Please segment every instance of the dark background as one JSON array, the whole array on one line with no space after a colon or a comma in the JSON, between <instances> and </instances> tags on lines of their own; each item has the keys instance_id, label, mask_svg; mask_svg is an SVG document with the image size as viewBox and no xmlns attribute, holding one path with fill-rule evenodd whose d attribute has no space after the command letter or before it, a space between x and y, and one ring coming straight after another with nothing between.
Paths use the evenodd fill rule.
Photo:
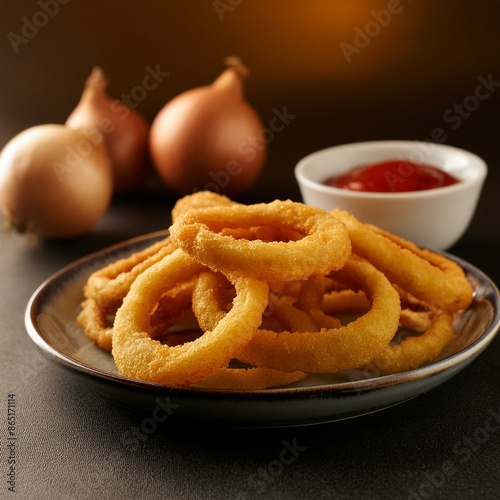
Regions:
<instances>
[{"instance_id":1,"label":"dark background","mask_svg":"<svg viewBox=\"0 0 500 500\"><path fill-rule=\"evenodd\" d=\"M26 20L32 21L50 0L0 0L0 147L20 131L35 124L64 121L79 100L84 81L93 66L101 65L110 79L110 95L119 98L141 84L148 66L170 74L154 89L136 107L150 122L167 101L184 90L211 83L224 68L223 58L238 54L252 70L245 85L247 98L268 125L275 108L296 116L269 144L269 157L260 180L240 199L251 202L283 198L301 199L292 171L299 158L318 149L348 142L381 139L429 140L437 127L446 131L446 143L470 150L486 159L490 172L474 219L464 238L450 251L474 264L500 284L500 242L498 189L500 185L500 86L493 85L488 98L473 100L480 78L500 83L500 1L432 0L371 1L365 0L205 0L125 1L69 0L25 43L13 49L11 33L20 35ZM439 486L418 490L432 499L497 499L500 495L500 432L480 433L492 411L499 413L499 344L498 339L468 368L445 384L405 404L372 415L318 427L247 431L163 425L133 452L119 441L123 433L141 424L141 416L101 398L42 357L25 332L23 318L27 300L42 281L71 261L126 238L168 227L171 208L178 195L152 181L145 191L115 198L106 216L85 236L62 242L34 242L20 235L0 233L0 497L7 492L4 475L7 460L1 437L5 435L6 394L11 390L18 396L19 468L17 499L104 498L240 499L269 498L366 500L405 499L427 481L436 480ZM261 490L249 480L278 458L285 441L306 448ZM390 7L398 11L348 62L341 48L360 40L360 32L374 30L374 18ZM478 104L458 121L457 110L466 104ZM441 481L438 472L451 463L454 472Z\"/></svg>"},{"instance_id":2,"label":"dark background","mask_svg":"<svg viewBox=\"0 0 500 500\"><path fill-rule=\"evenodd\" d=\"M496 197L500 181L500 76L500 2L491 0L386 0L197 0L133 1L63 0L56 5L50 0L51 15L43 15L43 0L0 0L0 146L26 127L44 123L63 123L78 102L86 78L94 65L100 65L110 78L109 94L116 98L133 93L151 67L170 74L137 104L136 108L150 123L165 103L183 91L212 82L224 70L224 57L238 54L252 71L245 85L246 98L259 113L266 127L278 108L296 116L269 142L267 163L259 180L242 198L242 202L269 201L275 198L301 199L292 170L299 159L315 150L347 142L383 139L432 140L435 129L443 129L447 144L469 149L486 160L490 173L475 217L457 252L466 259L470 256L469 242L481 244L492 260L499 250L495 240L500 233L495 222L500 210ZM125 202L126 212L115 221L105 217L86 238L92 249L159 227L153 214L164 210L166 219L160 219L161 229L169 225L169 211L178 196L154 181L146 194L116 199L108 214ZM494 82L488 96L480 101L474 96L481 78ZM19 43L28 22L42 24ZM500 281L488 259L484 270Z\"/></svg>"},{"instance_id":3,"label":"dark background","mask_svg":"<svg viewBox=\"0 0 500 500\"><path fill-rule=\"evenodd\" d=\"M24 43L12 44L12 34L21 36L26 19L40 22L40 2L4 0L0 1L0 145L29 125L64 121L78 101L85 79L93 66L100 65L110 78L109 94L117 99L141 84L148 66L170 74L155 88L135 108L151 122L163 105L182 91L212 82L224 68L223 58L238 54L252 71L245 85L247 98L258 111L264 124L268 124L275 108L297 115L290 124L270 142L266 169L253 193L265 192L278 196L298 196L292 171L297 160L314 150L346 142L379 139L431 140L434 128L445 129L446 143L472 150L485 158L491 169L498 170L497 138L500 125L500 87L466 116L452 121L453 109L474 93L480 76L500 82L498 23L500 19L500 2L489 0L470 1L458 0L385 0L239 0L127 1L69 0ZM344 52L357 45L348 62ZM362 40L361 32L369 33L368 39Z\"/></svg>"}]
</instances>

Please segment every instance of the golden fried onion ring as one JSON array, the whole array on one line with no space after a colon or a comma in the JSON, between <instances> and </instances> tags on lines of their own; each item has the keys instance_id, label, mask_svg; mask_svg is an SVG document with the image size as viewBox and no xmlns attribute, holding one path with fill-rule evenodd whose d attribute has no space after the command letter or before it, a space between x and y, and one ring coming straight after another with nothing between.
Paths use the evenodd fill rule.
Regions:
<instances>
[{"instance_id":1,"label":"golden fried onion ring","mask_svg":"<svg viewBox=\"0 0 500 500\"><path fill-rule=\"evenodd\" d=\"M292 201L276 201L270 204L242 205L216 193L200 192L180 199L172 212L171 236L93 273L85 285L81 312L77 319L87 335L101 348L111 350L120 374L131 378L162 384L226 390L256 390L287 385L305 377L307 373L330 373L354 368L381 375L410 370L436 359L453 338L453 314L470 305L473 289L460 266L445 256L419 247L411 242L358 220L346 212L336 209L330 213ZM342 315L343 325L335 315Z\"/></svg>"},{"instance_id":2,"label":"golden fried onion ring","mask_svg":"<svg viewBox=\"0 0 500 500\"><path fill-rule=\"evenodd\" d=\"M325 292L326 281L321 277L312 276L306 281L304 283L298 295L297 301L296 303L298 308L304 311L307 311L313 320L316 326L316 329L327 328L331 329L340 327L341 323L339 319L335 318L331 315L324 312L323 303Z\"/></svg>"},{"instance_id":3,"label":"golden fried onion ring","mask_svg":"<svg viewBox=\"0 0 500 500\"><path fill-rule=\"evenodd\" d=\"M184 316L190 309L193 284L188 282L170 291L160 298L158 306L151 316L149 335L153 338L160 338L165 334L169 327L173 325ZM96 343L101 348L111 352L112 348L113 322L111 317L116 313L116 310L106 310L99 306L95 300L91 298L86 298L81 305L81 310L77 317L77 322L82 328L86 336Z\"/></svg>"},{"instance_id":4,"label":"golden fried onion ring","mask_svg":"<svg viewBox=\"0 0 500 500\"><path fill-rule=\"evenodd\" d=\"M120 306L122 301L136 277L149 267L159 261L165 256L173 252L177 248L168 237L126 257L111 263L91 274L84 288L84 293L85 297L94 299L99 306L108 312L115 310Z\"/></svg>"},{"instance_id":5,"label":"golden fried onion ring","mask_svg":"<svg viewBox=\"0 0 500 500\"><path fill-rule=\"evenodd\" d=\"M228 310L226 294L225 295L226 288L230 284L225 276L220 273L216 273L211 271L206 271L199 276L193 291L192 302L192 308L195 316L201 329L205 331L210 330L222 319ZM279 324L283 325L293 331L309 331L314 330L316 326L312 318L305 312L294 306L289 296L285 295L278 296L274 293L270 293L268 306L264 312L263 319L267 319L271 316L275 317Z\"/></svg>"},{"instance_id":6,"label":"golden fried onion ring","mask_svg":"<svg viewBox=\"0 0 500 500\"><path fill-rule=\"evenodd\" d=\"M296 382L305 378L307 374L300 371L289 373L265 367L252 367L248 368L224 368L219 370L212 375L192 386L197 387L214 389L235 390L257 390L283 386Z\"/></svg>"},{"instance_id":7,"label":"golden fried onion ring","mask_svg":"<svg viewBox=\"0 0 500 500\"><path fill-rule=\"evenodd\" d=\"M111 351L112 345L112 327L109 323L107 313L97 304L95 300L91 298L86 298L81 304L81 310L77 317L77 322L82 328L86 336L102 349L109 351Z\"/></svg>"},{"instance_id":8,"label":"golden fried onion ring","mask_svg":"<svg viewBox=\"0 0 500 500\"><path fill-rule=\"evenodd\" d=\"M451 314L445 312L437 315L431 322L430 325L421 335L415 336L410 336L398 344L388 346L376 357L369 364L370 370L382 375L397 373L414 369L422 365L435 359L451 341L453 337L453 318Z\"/></svg>"},{"instance_id":9,"label":"golden fried onion ring","mask_svg":"<svg viewBox=\"0 0 500 500\"><path fill-rule=\"evenodd\" d=\"M464 273L459 265L443 256L420 247L409 241L384 231L372 225L363 223L347 212L335 208L331 214L341 220L347 227L352 244L353 252L365 258L386 275L390 281L417 298L424 301L432 308L456 312L469 306L473 297L473 290Z\"/></svg>"},{"instance_id":10,"label":"golden fried onion ring","mask_svg":"<svg viewBox=\"0 0 500 500\"><path fill-rule=\"evenodd\" d=\"M238 275L260 280L275 281L305 279L312 275L324 275L343 266L351 253L350 241L344 225L335 218L320 209L289 201L277 201L271 203L246 206L221 206L189 211L175 220L170 229L171 237L176 244L195 259L212 269L230 275ZM242 228L242 227L268 226L298 231L304 235L301 239L294 241L278 241L264 242L260 240L236 239L229 235L222 234L222 230L229 227Z\"/></svg>"},{"instance_id":11,"label":"golden fried onion ring","mask_svg":"<svg viewBox=\"0 0 500 500\"><path fill-rule=\"evenodd\" d=\"M255 390L286 385L305 378L306 374L300 371L289 373L264 367L249 367L247 368L223 368L201 381L193 385L197 387L242 390ZM193 311L201 328L205 331L213 329L224 317L227 313L228 308L226 304L227 299L225 293L227 285L232 286L223 274L207 271L200 274L197 280L193 291L192 302ZM282 297L276 298L272 308L272 313L279 311L278 315L283 316L287 313L291 313L291 317L287 316L286 321L298 322L300 326L306 315L300 310L291 311L289 305L283 306ZM315 327L311 319L307 326ZM300 318L292 313L297 312Z\"/></svg>"},{"instance_id":12,"label":"golden fried onion ring","mask_svg":"<svg viewBox=\"0 0 500 500\"><path fill-rule=\"evenodd\" d=\"M241 361L257 366L264 366L289 372L297 370L313 373L327 373L356 368L368 362L380 353L389 343L398 329L400 311L399 296L386 277L366 261L352 257L341 270L334 272L335 276L364 291L369 299L371 306L370 310L347 325L332 329L324 328L318 331L306 332L276 332L259 329L238 356Z\"/></svg>"},{"instance_id":13,"label":"golden fried onion ring","mask_svg":"<svg viewBox=\"0 0 500 500\"><path fill-rule=\"evenodd\" d=\"M199 191L181 198L176 202L171 212L172 220L174 221L189 210L219 206L233 206L240 205L227 197L210 191Z\"/></svg>"},{"instance_id":14,"label":"golden fried onion ring","mask_svg":"<svg viewBox=\"0 0 500 500\"><path fill-rule=\"evenodd\" d=\"M261 322L263 312L267 306L268 286L266 282L243 278L236 278L233 284L237 292L232 308L211 331L206 332L194 341L170 347L150 338L148 333L150 315L165 290L191 278L202 270L203 266L179 249L142 273L135 280L116 315L113 328L113 356L118 369L122 375L141 380L163 384L185 386L206 378L227 365L250 339Z\"/></svg>"}]
</instances>

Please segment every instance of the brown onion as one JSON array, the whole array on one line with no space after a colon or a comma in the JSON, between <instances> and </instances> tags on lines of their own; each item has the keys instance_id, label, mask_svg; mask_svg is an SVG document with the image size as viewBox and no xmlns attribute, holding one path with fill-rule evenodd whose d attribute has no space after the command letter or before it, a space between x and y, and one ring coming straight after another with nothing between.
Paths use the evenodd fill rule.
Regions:
<instances>
[{"instance_id":1,"label":"brown onion","mask_svg":"<svg viewBox=\"0 0 500 500\"><path fill-rule=\"evenodd\" d=\"M95 66L87 80L80 101L66 121L66 125L74 128L91 129L97 129L103 134L106 146L112 163L114 175L114 192L127 192L138 188L144 180L147 171L149 156L148 147L149 125L141 115L120 101L109 97L106 92L108 81L101 68Z\"/></svg>"},{"instance_id":2,"label":"brown onion","mask_svg":"<svg viewBox=\"0 0 500 500\"><path fill-rule=\"evenodd\" d=\"M267 144L258 138L263 128L260 118L252 107L245 101L243 93L243 80L247 73L246 69L237 58L228 58L229 67L210 85L189 90L179 95L166 104L156 117L152 125L150 135L150 150L154 166L166 184L181 194L185 194L198 190L209 190L234 195L245 190L255 182L263 166L266 156Z\"/></svg>"},{"instance_id":3,"label":"brown onion","mask_svg":"<svg viewBox=\"0 0 500 500\"><path fill-rule=\"evenodd\" d=\"M21 232L28 232L44 238L63 238L81 235L90 229L102 216L108 208L112 195L112 170L103 142L102 135L95 131L74 130L63 125L48 124L32 127L22 132L10 140L0 153L0 207L9 226Z\"/></svg>"}]
</instances>

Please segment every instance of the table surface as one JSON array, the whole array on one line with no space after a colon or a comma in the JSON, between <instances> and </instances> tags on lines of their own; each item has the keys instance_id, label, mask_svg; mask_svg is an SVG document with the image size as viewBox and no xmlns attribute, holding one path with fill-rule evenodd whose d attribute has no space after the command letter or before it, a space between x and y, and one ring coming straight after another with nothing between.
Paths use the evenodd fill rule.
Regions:
<instances>
[{"instance_id":1,"label":"table surface","mask_svg":"<svg viewBox=\"0 0 500 500\"><path fill-rule=\"evenodd\" d=\"M37 286L60 268L89 253L134 236L169 227L169 211L176 198L173 193L158 189L115 199L108 213L91 233L71 241L37 242L15 234L2 234L0 242L0 378L2 382L0 398L0 497L7 497L8 448L6 448L8 408L15 404L16 460L15 486L18 498L217 498L343 498L347 499L424 498L497 498L500 486L499 378L500 341L496 340L472 364L448 382L404 404L354 419L316 426L269 429L227 429L188 425L167 421L130 447L122 437L139 428L145 417L105 399L75 377L44 357L25 332L23 317L26 305ZM496 282L500 282L498 255L500 236L489 211L496 203L494 185L498 185L498 173L492 172L469 232L451 251L480 268ZM245 202L268 200L274 197L300 199L293 177L270 167L253 189L240 199ZM287 446L296 447L291 460L280 461Z\"/></svg>"}]
</instances>

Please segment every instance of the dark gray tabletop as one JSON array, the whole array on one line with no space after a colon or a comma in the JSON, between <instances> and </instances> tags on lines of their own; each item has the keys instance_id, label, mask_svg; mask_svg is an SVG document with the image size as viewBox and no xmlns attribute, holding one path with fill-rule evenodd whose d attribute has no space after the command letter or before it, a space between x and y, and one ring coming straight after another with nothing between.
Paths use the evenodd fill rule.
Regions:
<instances>
[{"instance_id":1,"label":"dark gray tabletop","mask_svg":"<svg viewBox=\"0 0 500 500\"><path fill-rule=\"evenodd\" d=\"M237 51L255 68L248 85L248 96L268 123L276 108L296 115L287 127L269 141L269 157L261 179L239 201L250 203L282 198L301 199L293 175L293 166L304 154L339 143L378 139L430 139L436 127L447 131L446 143L470 150L486 159L490 172L478 208L467 234L449 251L475 265L500 284L500 244L498 188L500 184L500 90L495 82L487 99L473 100L479 76L500 82L498 62L499 40L489 36L500 20L499 2L356 2L361 11L340 8L342 2L269 2L84 2L9 2L0 0L0 130L2 145L14 134L32 124L64 120L79 96L83 79L93 64L103 64L116 76L112 89L116 96L138 84L146 66L158 64L170 73L166 86L150 94L139 107L150 120L165 100L185 89L212 81L223 57ZM42 282L64 266L85 255L131 237L167 228L176 194L156 185L142 192L116 198L103 220L90 233L70 241L37 242L15 234L0 233L0 498L45 499L66 498L271 499L494 499L500 497L500 340L496 339L473 363L448 382L404 404L355 419L317 426L270 429L229 429L188 425L167 420L149 432L140 432L147 417L101 397L94 389L44 357L25 331L24 314L29 297ZM376 13L392 8L391 21L361 49L355 44L356 28L363 31ZM22 35L24 18L41 23L36 34L21 43L7 33ZM58 6L58 12L44 18L42 5ZM16 441L8 440L10 432L15 432Z\"/></svg>"}]
</instances>

